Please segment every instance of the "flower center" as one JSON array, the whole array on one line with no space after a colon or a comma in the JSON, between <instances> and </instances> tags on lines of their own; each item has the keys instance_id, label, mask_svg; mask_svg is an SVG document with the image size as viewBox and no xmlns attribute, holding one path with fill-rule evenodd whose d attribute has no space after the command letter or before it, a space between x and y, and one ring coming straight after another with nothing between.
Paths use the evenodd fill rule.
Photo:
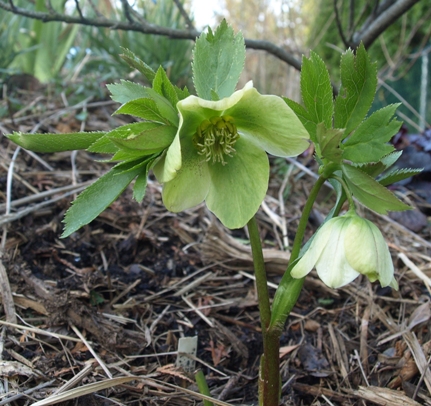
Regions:
<instances>
[{"instance_id":1,"label":"flower center","mask_svg":"<svg viewBox=\"0 0 431 406\"><path fill-rule=\"evenodd\" d=\"M208 120L204 120L197 129L193 137L194 144L199 154L204 156L206 161L219 162L223 165L227 163L224 158L227 156L232 157L235 152L234 146L239 136L237 129L231 116L221 116L219 117L213 117Z\"/></svg>"}]
</instances>

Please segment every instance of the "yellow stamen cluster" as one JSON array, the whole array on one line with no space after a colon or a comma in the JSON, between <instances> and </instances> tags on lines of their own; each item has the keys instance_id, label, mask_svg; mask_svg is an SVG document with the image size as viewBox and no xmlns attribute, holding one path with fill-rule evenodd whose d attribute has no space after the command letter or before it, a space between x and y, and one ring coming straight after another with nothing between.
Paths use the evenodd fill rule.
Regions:
<instances>
[{"instance_id":1,"label":"yellow stamen cluster","mask_svg":"<svg viewBox=\"0 0 431 406\"><path fill-rule=\"evenodd\" d=\"M199 154L204 156L206 161L208 162L212 160L213 163L220 162L223 166L227 163L224 158L226 156L232 157L235 152L234 146L239 136L237 129L231 116L221 116L217 117L213 117L208 120L204 120L197 129L193 137L194 144Z\"/></svg>"}]
</instances>

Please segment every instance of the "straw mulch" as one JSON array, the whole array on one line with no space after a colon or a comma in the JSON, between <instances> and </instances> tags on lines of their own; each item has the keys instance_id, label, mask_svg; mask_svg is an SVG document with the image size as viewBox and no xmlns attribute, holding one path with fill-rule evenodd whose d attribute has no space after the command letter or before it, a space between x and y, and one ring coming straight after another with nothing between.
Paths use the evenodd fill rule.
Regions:
<instances>
[{"instance_id":1,"label":"straw mulch","mask_svg":"<svg viewBox=\"0 0 431 406\"><path fill-rule=\"evenodd\" d=\"M188 366L204 371L215 405L255 405L261 338L250 251L245 230L226 231L203 205L177 215L167 212L161 202L160 185L151 179L143 205L133 202L129 189L96 220L68 238L60 239L63 216L75 194L109 167L104 163L98 163L87 152L32 155L22 150L14 157L15 146L2 136L0 154L0 223L2 227L1 289L2 299L1 316L0 405L196 405L202 402L191 374L176 362L187 356L178 354L179 339L197 336L197 352L188 356ZM363 211L363 215L375 221L386 237L392 254L401 291L396 292L360 278L338 291L327 288L313 273L306 279L305 287L281 337L282 405L431 405L431 333L430 324L431 260L430 225L415 233L394 220ZM298 219L314 178L310 158L304 157L296 161L274 160L269 193L258 215L272 294L285 268ZM28 105L1 123L0 132L105 130L123 123L124 117L110 117L115 106L110 102L85 103L79 106L59 107L60 102L28 94ZM329 186L321 196L309 224L307 239L317 227L331 207L333 196ZM403 197L427 210L429 206L411 191ZM75 114L84 110L89 112L86 122L77 121Z\"/></svg>"}]
</instances>

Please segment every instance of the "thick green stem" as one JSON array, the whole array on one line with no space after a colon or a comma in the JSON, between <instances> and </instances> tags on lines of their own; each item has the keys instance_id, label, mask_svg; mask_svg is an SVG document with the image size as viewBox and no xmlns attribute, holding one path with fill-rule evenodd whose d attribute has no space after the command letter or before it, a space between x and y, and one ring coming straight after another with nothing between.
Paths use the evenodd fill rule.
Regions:
<instances>
[{"instance_id":1,"label":"thick green stem","mask_svg":"<svg viewBox=\"0 0 431 406\"><path fill-rule=\"evenodd\" d=\"M249 233L253 259L254 268L255 272L256 284L261 322L262 330L264 333L269 325L271 317L270 303L267 282L267 278L261 242L255 217L252 217L247 225Z\"/></svg>"},{"instance_id":2,"label":"thick green stem","mask_svg":"<svg viewBox=\"0 0 431 406\"><path fill-rule=\"evenodd\" d=\"M267 283L267 279L261 242L255 217L253 217L247 225L249 232L253 258L259 307L263 338L263 354L260 365L259 388L259 404L262 406L278 406L280 394L279 355L279 349L280 345L279 341L282 329L279 322L271 323L271 310ZM311 190L310 195L304 207L292 249L290 263L297 259L299 255L302 242L310 213L319 191L326 179L325 177L321 176ZM291 289L286 292L290 298L296 298L288 303L288 309L284 309L283 313L288 314L296 301L302 286L302 281L289 281L288 285Z\"/></svg>"},{"instance_id":3,"label":"thick green stem","mask_svg":"<svg viewBox=\"0 0 431 406\"><path fill-rule=\"evenodd\" d=\"M279 341L280 333L274 330L270 331L268 330L271 319L270 303L267 283L267 279L261 242L255 216L247 224L249 232L253 258L259 307L263 338L263 354L260 371L259 384L259 394L260 404L266 406L278 406L279 402L280 386L279 363Z\"/></svg>"},{"instance_id":4,"label":"thick green stem","mask_svg":"<svg viewBox=\"0 0 431 406\"><path fill-rule=\"evenodd\" d=\"M300 253L301 245L305 232L308 221L309 216L320 189L326 180L326 177L320 176L317 180L312 189L304 207L303 210L298 227L292 247L290 259L289 263L292 264L298 257Z\"/></svg>"}]
</instances>

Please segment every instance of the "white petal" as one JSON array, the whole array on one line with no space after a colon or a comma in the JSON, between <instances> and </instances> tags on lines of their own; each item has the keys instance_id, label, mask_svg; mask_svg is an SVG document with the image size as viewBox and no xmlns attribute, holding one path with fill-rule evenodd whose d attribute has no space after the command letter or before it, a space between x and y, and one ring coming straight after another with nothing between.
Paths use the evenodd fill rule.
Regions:
<instances>
[{"instance_id":1,"label":"white petal","mask_svg":"<svg viewBox=\"0 0 431 406\"><path fill-rule=\"evenodd\" d=\"M213 101L207 100L194 96L190 96L178 102L177 106L180 110L189 111L198 110L204 108L216 111L223 111L228 109L232 107L236 104L241 100L246 92L250 92L253 88L253 82L249 81L244 87L244 88L235 92L230 96L217 101Z\"/></svg>"},{"instance_id":2,"label":"white petal","mask_svg":"<svg viewBox=\"0 0 431 406\"><path fill-rule=\"evenodd\" d=\"M339 218L340 222L336 226L332 228L329 242L322 253L316 264L316 269L319 276L326 285L332 288L339 288L353 281L359 274L350 265L346 259L345 254L344 240L345 234L345 224L348 219L346 218Z\"/></svg>"},{"instance_id":3,"label":"white petal","mask_svg":"<svg viewBox=\"0 0 431 406\"><path fill-rule=\"evenodd\" d=\"M321 255L323 250L327 244L329 238L331 234L331 229L334 218L323 225L316 233L308 249L301 259L296 264L291 271L291 276L294 278L301 278L307 275L313 268Z\"/></svg>"}]
</instances>

